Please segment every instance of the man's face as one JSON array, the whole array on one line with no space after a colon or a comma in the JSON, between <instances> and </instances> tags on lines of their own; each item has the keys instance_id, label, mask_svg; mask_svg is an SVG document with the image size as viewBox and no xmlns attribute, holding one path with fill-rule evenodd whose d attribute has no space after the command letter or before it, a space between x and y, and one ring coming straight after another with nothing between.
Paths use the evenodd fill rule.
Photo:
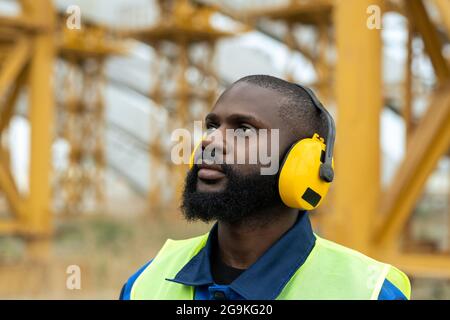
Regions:
<instances>
[{"instance_id":1,"label":"man's face","mask_svg":"<svg viewBox=\"0 0 450 320\"><path fill-rule=\"evenodd\" d=\"M261 164L258 158L257 164L249 164L250 154L257 154L262 145L259 130L266 129L268 139L264 143L270 155L273 142L278 144L278 149L282 155L295 140L289 130L283 128L284 124L278 113L281 97L276 91L243 82L235 85L221 96L205 120L207 135L203 141L202 147L214 150L208 162L203 159L202 163L193 167L188 173L183 198L182 208L188 219L200 219L206 221L217 219L232 222L238 222L251 217L253 211L283 204L278 193L278 175L261 175ZM239 137L243 137L244 143L236 143L237 138L227 139L227 135L230 131ZM236 159L243 154L245 159L244 164L230 163L229 159ZM270 141L272 129L277 129L279 133L277 141ZM222 157L224 164L215 164L214 160L220 156ZM270 156L279 158L278 153Z\"/></svg>"}]
</instances>

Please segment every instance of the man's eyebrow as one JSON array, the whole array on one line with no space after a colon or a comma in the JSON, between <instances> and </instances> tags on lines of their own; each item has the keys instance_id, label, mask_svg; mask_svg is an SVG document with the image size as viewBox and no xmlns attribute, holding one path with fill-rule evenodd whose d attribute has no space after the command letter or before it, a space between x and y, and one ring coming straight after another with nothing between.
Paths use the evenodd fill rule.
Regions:
<instances>
[{"instance_id":1,"label":"man's eyebrow","mask_svg":"<svg viewBox=\"0 0 450 320\"><path fill-rule=\"evenodd\" d=\"M233 114L229 116L228 115L227 120L231 122L249 122L261 127L266 127L268 128L269 126L261 120L256 118L252 115L244 114ZM217 114L213 113L209 113L205 118L205 122L210 122L208 121L215 122L219 122L220 117Z\"/></svg>"},{"instance_id":2,"label":"man's eyebrow","mask_svg":"<svg viewBox=\"0 0 450 320\"><path fill-rule=\"evenodd\" d=\"M219 118L216 114L212 113L208 113L210 114L207 114L205 118L205 122L211 121L213 122L217 122Z\"/></svg>"},{"instance_id":3,"label":"man's eyebrow","mask_svg":"<svg viewBox=\"0 0 450 320\"><path fill-rule=\"evenodd\" d=\"M268 125L261 120L257 118L252 115L244 114L233 114L226 118L230 121L239 122L248 122L253 123L260 127L269 127Z\"/></svg>"}]
</instances>

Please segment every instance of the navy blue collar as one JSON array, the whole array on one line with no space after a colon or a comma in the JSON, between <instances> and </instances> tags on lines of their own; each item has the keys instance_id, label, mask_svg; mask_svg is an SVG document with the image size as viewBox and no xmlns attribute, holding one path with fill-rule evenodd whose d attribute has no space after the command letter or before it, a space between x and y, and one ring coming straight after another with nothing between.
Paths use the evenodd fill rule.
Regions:
<instances>
[{"instance_id":1,"label":"navy blue collar","mask_svg":"<svg viewBox=\"0 0 450 320\"><path fill-rule=\"evenodd\" d=\"M298 269L305 261L314 246L316 240L306 211L301 211L295 224L274 244L249 268L231 283L229 287L248 300L273 300L278 296L284 287ZM210 285L214 284L210 266L210 258L213 241L216 241L218 224L216 223L210 231L206 245L178 272L174 279L167 279L167 280L191 286L195 286Z\"/></svg>"}]
</instances>

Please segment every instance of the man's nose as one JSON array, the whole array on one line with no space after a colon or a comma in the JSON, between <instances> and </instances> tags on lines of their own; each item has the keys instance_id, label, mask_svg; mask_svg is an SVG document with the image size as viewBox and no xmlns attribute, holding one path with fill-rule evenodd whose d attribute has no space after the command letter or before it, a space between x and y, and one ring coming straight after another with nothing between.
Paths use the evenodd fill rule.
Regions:
<instances>
[{"instance_id":1,"label":"man's nose","mask_svg":"<svg viewBox=\"0 0 450 320\"><path fill-rule=\"evenodd\" d=\"M226 144L225 137L218 128L212 133L208 135L203 139L201 147L202 147L202 154L203 159L207 159L215 163L221 157L222 163L224 163L227 149ZM210 152L204 152L206 148Z\"/></svg>"}]
</instances>

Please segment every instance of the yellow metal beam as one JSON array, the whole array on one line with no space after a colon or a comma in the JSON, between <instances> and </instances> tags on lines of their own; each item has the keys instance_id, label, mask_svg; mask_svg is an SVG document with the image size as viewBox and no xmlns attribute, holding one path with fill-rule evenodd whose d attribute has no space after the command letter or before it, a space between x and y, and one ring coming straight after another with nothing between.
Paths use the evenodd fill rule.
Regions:
<instances>
[{"instance_id":1,"label":"yellow metal beam","mask_svg":"<svg viewBox=\"0 0 450 320\"><path fill-rule=\"evenodd\" d=\"M441 84L450 79L450 68L442 54L442 44L437 33L436 29L431 20L426 10L422 0L407 0L405 3L409 17L409 22L413 24L414 27L421 35L427 52L433 65L438 80Z\"/></svg>"},{"instance_id":2,"label":"yellow metal beam","mask_svg":"<svg viewBox=\"0 0 450 320\"><path fill-rule=\"evenodd\" d=\"M161 13L161 22L154 26L141 28L134 28L127 30L122 30L119 34L123 36L133 37L150 44L154 46L157 42L164 41L171 41L176 43L184 41L188 43L201 42L214 42L224 37L236 35L235 33L224 31L215 27L211 22L211 17L217 12L215 8L211 6L204 6L194 7L191 0L176 0L171 2L165 1L158 1Z\"/></svg>"},{"instance_id":3,"label":"yellow metal beam","mask_svg":"<svg viewBox=\"0 0 450 320\"><path fill-rule=\"evenodd\" d=\"M381 5L381 1L365 0L336 0L335 13L336 40L337 52L336 81L335 93L338 113L337 117L336 162L336 178L333 188L333 214L324 219L325 224L323 229L326 235L339 242L366 253L370 247L370 233L372 226L373 216L378 212L379 197L380 171L379 118L382 105L381 82L381 43L380 30L375 29L371 30L367 26L367 7L371 5Z\"/></svg>"},{"instance_id":4,"label":"yellow metal beam","mask_svg":"<svg viewBox=\"0 0 450 320\"><path fill-rule=\"evenodd\" d=\"M421 120L414 131L409 142L403 163L400 167L393 181L393 183L385 193L385 195L381 210L383 217L375 237L376 242L383 246L390 244L397 238L401 230L414 207L421 193L427 178L435 167L439 158L447 152L450 145L450 83L437 92L427 112Z\"/></svg>"},{"instance_id":5,"label":"yellow metal beam","mask_svg":"<svg viewBox=\"0 0 450 320\"><path fill-rule=\"evenodd\" d=\"M2 133L7 127L12 116L14 112L14 108L18 97L25 81L26 75L26 67L19 76L15 82L14 88L12 93L8 96L3 105L3 107L0 103L0 138Z\"/></svg>"},{"instance_id":6,"label":"yellow metal beam","mask_svg":"<svg viewBox=\"0 0 450 320\"><path fill-rule=\"evenodd\" d=\"M29 68L29 118L31 126L30 143L30 161L29 194L27 206L26 225L29 232L39 235L48 235L51 230L50 200L51 196L50 180L51 160L51 149L53 138L53 126L54 106L52 84L53 65L55 54L54 36L52 32L36 34L33 39L33 52ZM51 0L22 0L22 7L27 15L48 26L50 30L54 30L56 15Z\"/></svg>"},{"instance_id":7,"label":"yellow metal beam","mask_svg":"<svg viewBox=\"0 0 450 320\"><path fill-rule=\"evenodd\" d=\"M446 0L434 0L434 2L439 12L444 27L445 27L447 34L447 35L450 39L450 1Z\"/></svg>"},{"instance_id":8,"label":"yellow metal beam","mask_svg":"<svg viewBox=\"0 0 450 320\"><path fill-rule=\"evenodd\" d=\"M412 64L413 60L412 44L413 44L414 33L411 24L409 24L408 27L407 52L406 62L405 69L404 98L404 102L402 110L402 115L405 123L406 135L406 143L409 140L411 132L413 132L413 116L412 112L413 94L412 86L413 80Z\"/></svg>"},{"instance_id":9,"label":"yellow metal beam","mask_svg":"<svg viewBox=\"0 0 450 320\"><path fill-rule=\"evenodd\" d=\"M330 20L331 13L335 0L312 0L300 1L292 0L285 4L279 4L271 6L265 6L261 9L253 9L244 11L240 14L247 19L253 19L261 17L264 17L272 19L282 19L286 21L298 21L306 24L311 23L316 23L320 21L325 22L325 23Z\"/></svg>"},{"instance_id":10,"label":"yellow metal beam","mask_svg":"<svg viewBox=\"0 0 450 320\"><path fill-rule=\"evenodd\" d=\"M8 16L0 15L0 27L5 27L9 28L22 29L26 31L41 32L48 31L48 24L40 22L27 16Z\"/></svg>"},{"instance_id":11,"label":"yellow metal beam","mask_svg":"<svg viewBox=\"0 0 450 320\"><path fill-rule=\"evenodd\" d=\"M58 44L60 57L61 56L67 60L79 60L91 58L100 59L113 55L125 55L128 49L117 40L109 39L105 28L100 26L91 25L89 26L83 26L83 30L72 30L64 28L62 32L62 36Z\"/></svg>"},{"instance_id":12,"label":"yellow metal beam","mask_svg":"<svg viewBox=\"0 0 450 320\"><path fill-rule=\"evenodd\" d=\"M26 37L20 37L13 46L8 56L9 57L2 62L2 67L0 70L0 98L4 96L9 87L14 81L21 71L28 60L30 53L30 47L29 42Z\"/></svg>"},{"instance_id":13,"label":"yellow metal beam","mask_svg":"<svg viewBox=\"0 0 450 320\"><path fill-rule=\"evenodd\" d=\"M413 275L416 277L445 278L450 278L450 255L426 253L400 253L390 256L385 254L381 254L376 257L383 261L385 261L397 267L408 274Z\"/></svg>"},{"instance_id":14,"label":"yellow metal beam","mask_svg":"<svg viewBox=\"0 0 450 320\"><path fill-rule=\"evenodd\" d=\"M19 218L24 217L25 211L24 200L19 193L9 168L7 165L8 161L5 158L4 152L0 149L0 188L5 195L8 202L12 210Z\"/></svg>"}]
</instances>

